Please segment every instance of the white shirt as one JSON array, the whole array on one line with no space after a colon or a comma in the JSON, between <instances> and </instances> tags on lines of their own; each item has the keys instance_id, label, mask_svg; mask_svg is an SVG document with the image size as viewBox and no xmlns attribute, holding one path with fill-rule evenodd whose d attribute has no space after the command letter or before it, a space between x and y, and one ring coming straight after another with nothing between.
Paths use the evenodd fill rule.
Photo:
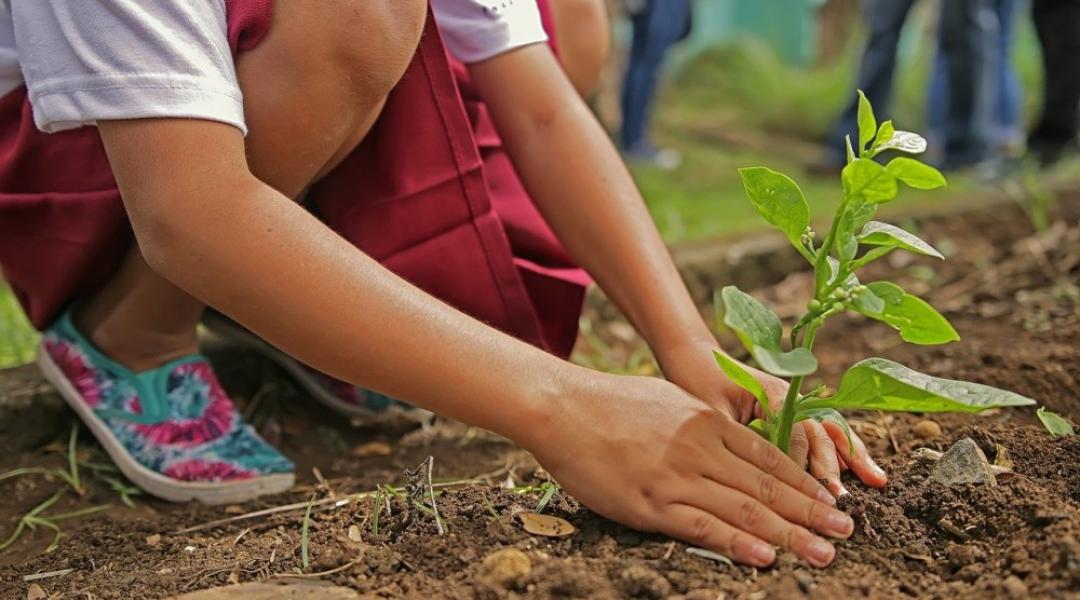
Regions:
<instances>
[{"instance_id":1,"label":"white shirt","mask_svg":"<svg viewBox=\"0 0 1080 600\"><path fill-rule=\"evenodd\" d=\"M225 0L0 0L0 97L26 82L37 128L49 133L94 124L99 120L162 117L200 118L231 124L246 133L242 98L228 41ZM448 48L462 62L475 63L519 47L547 40L535 0L432 0L432 8Z\"/></svg>"}]
</instances>

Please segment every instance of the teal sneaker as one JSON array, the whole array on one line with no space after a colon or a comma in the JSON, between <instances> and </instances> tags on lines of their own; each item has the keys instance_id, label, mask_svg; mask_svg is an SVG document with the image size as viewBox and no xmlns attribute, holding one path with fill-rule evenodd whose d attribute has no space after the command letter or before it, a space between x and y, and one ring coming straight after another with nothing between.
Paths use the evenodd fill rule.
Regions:
<instances>
[{"instance_id":1,"label":"teal sneaker","mask_svg":"<svg viewBox=\"0 0 1080 600\"><path fill-rule=\"evenodd\" d=\"M195 500L209 504L240 503L262 495L287 491L294 483L294 465L247 426L221 386L207 360L200 355L186 356L149 371L135 373L102 354L74 327L69 309L44 334L37 361L44 375L88 427L124 475L135 484L154 496L176 502Z\"/></svg>"},{"instance_id":2,"label":"teal sneaker","mask_svg":"<svg viewBox=\"0 0 1080 600\"><path fill-rule=\"evenodd\" d=\"M338 413L350 418L355 425L390 425L416 423L427 426L435 416L431 412L408 404L382 394L355 386L322 373L290 357L230 319L209 309L204 316L203 323L211 331L226 341L253 349L281 367L307 393L317 401Z\"/></svg>"}]
</instances>

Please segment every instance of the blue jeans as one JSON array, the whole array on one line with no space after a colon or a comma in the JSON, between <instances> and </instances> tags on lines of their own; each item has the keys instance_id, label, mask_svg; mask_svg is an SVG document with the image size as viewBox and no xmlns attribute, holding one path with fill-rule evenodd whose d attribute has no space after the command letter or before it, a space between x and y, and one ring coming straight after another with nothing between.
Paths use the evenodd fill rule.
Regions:
<instances>
[{"instance_id":1,"label":"blue jeans","mask_svg":"<svg viewBox=\"0 0 1080 600\"><path fill-rule=\"evenodd\" d=\"M869 34L867 45L856 78L856 88L862 90L872 104L880 122L885 120L889 112L896 62L897 48L903 26L916 0L868 0L864 17ZM854 92L851 99L833 127L827 141L826 161L841 166L845 161L845 136L851 136L853 147L858 144L857 101ZM947 3L964 0L946 0Z\"/></svg>"},{"instance_id":2,"label":"blue jeans","mask_svg":"<svg viewBox=\"0 0 1080 600\"><path fill-rule=\"evenodd\" d=\"M651 111L657 88L659 73L669 49L686 35L689 24L691 7L690 0L649 0L641 11L632 15L633 37L628 66L624 80L621 99L623 123L620 137L623 150L634 150L647 144L646 136Z\"/></svg>"},{"instance_id":3,"label":"blue jeans","mask_svg":"<svg viewBox=\"0 0 1080 600\"><path fill-rule=\"evenodd\" d=\"M1011 82L1002 79L1007 68L1011 29L1002 17L1010 18L1016 11L1016 2L1011 0L946 0L942 5L941 24L939 28L939 52L934 82L932 80L929 118L932 129L941 134L944 141L943 167L952 168L973 164L991 157L998 137L995 127L1001 109L1012 114L1006 116L1016 128L1019 120L1019 87L1014 74ZM1012 95L1004 99L1006 105L1002 106L1001 94ZM1014 87L1003 90L1010 82Z\"/></svg>"},{"instance_id":4,"label":"blue jeans","mask_svg":"<svg viewBox=\"0 0 1080 600\"><path fill-rule=\"evenodd\" d=\"M1011 55L1015 34L1016 16L1022 0L991 0L998 24L993 54L993 72L994 89L992 93L989 123L977 123L978 127L987 128L987 134L979 138L989 137L989 143L993 146L1002 146L1022 140L1023 132L1022 116L1023 90L1011 59ZM941 47L935 61L928 101L928 122L931 132L945 141L946 147L960 148L963 154L977 154L979 150L965 147L981 141L958 138L965 129L948 120L949 93L948 58L945 49ZM945 156L946 162L952 162L953 157ZM947 25L943 21L942 28Z\"/></svg>"}]
</instances>

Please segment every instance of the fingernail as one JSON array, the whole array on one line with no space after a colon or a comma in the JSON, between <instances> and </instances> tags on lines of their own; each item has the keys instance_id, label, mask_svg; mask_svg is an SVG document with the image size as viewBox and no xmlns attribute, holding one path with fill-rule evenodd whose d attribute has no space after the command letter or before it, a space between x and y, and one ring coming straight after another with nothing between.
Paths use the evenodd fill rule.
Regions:
<instances>
[{"instance_id":1,"label":"fingernail","mask_svg":"<svg viewBox=\"0 0 1080 600\"><path fill-rule=\"evenodd\" d=\"M885 477L886 475L882 468L872 461L870 464L870 469L876 476L881 477Z\"/></svg>"},{"instance_id":2,"label":"fingernail","mask_svg":"<svg viewBox=\"0 0 1080 600\"><path fill-rule=\"evenodd\" d=\"M817 495L818 500L822 502L831 506L836 506L836 500L831 493L827 490L823 488L819 488Z\"/></svg>"},{"instance_id":3,"label":"fingernail","mask_svg":"<svg viewBox=\"0 0 1080 600\"><path fill-rule=\"evenodd\" d=\"M825 526L832 532L842 537L847 537L853 530L854 524L852 520L847 514L838 511L829 514L826 518Z\"/></svg>"},{"instance_id":4,"label":"fingernail","mask_svg":"<svg viewBox=\"0 0 1080 600\"><path fill-rule=\"evenodd\" d=\"M841 497L850 495L850 492L841 483L839 487L839 492L838 496Z\"/></svg>"},{"instance_id":5,"label":"fingernail","mask_svg":"<svg viewBox=\"0 0 1080 600\"><path fill-rule=\"evenodd\" d=\"M816 539L809 545L809 555L810 559L820 566L825 566L832 560L834 553L833 546L826 541L821 539Z\"/></svg>"},{"instance_id":6,"label":"fingernail","mask_svg":"<svg viewBox=\"0 0 1080 600\"><path fill-rule=\"evenodd\" d=\"M762 566L766 566L772 563L775 559L775 550L770 545L761 543L756 543L751 550L752 559Z\"/></svg>"}]
</instances>

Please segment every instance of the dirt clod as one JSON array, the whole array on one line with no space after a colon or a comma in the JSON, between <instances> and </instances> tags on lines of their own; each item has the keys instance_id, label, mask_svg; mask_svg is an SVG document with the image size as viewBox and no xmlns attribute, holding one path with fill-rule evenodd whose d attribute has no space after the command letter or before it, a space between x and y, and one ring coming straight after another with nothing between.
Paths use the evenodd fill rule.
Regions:
<instances>
[{"instance_id":1,"label":"dirt clod","mask_svg":"<svg viewBox=\"0 0 1080 600\"><path fill-rule=\"evenodd\" d=\"M1028 596L1028 588L1019 577L1013 575L1006 578L1003 582L1003 588L1010 598L1018 599L1027 598Z\"/></svg>"},{"instance_id":2,"label":"dirt clod","mask_svg":"<svg viewBox=\"0 0 1080 600\"><path fill-rule=\"evenodd\" d=\"M922 420L915 424L912 430L915 436L924 440L934 440L940 438L942 435L942 428L937 422L930 420Z\"/></svg>"},{"instance_id":3,"label":"dirt clod","mask_svg":"<svg viewBox=\"0 0 1080 600\"><path fill-rule=\"evenodd\" d=\"M532 561L525 553L516 548L505 548L494 552L485 557L481 564L481 576L486 579L502 587L509 588L529 576L532 571Z\"/></svg>"},{"instance_id":4,"label":"dirt clod","mask_svg":"<svg viewBox=\"0 0 1080 600\"><path fill-rule=\"evenodd\" d=\"M623 570L620 576L622 592L627 598L643 598L659 600L666 598L671 594L672 588L671 584L663 575L652 569L643 566L635 565Z\"/></svg>"}]
</instances>

